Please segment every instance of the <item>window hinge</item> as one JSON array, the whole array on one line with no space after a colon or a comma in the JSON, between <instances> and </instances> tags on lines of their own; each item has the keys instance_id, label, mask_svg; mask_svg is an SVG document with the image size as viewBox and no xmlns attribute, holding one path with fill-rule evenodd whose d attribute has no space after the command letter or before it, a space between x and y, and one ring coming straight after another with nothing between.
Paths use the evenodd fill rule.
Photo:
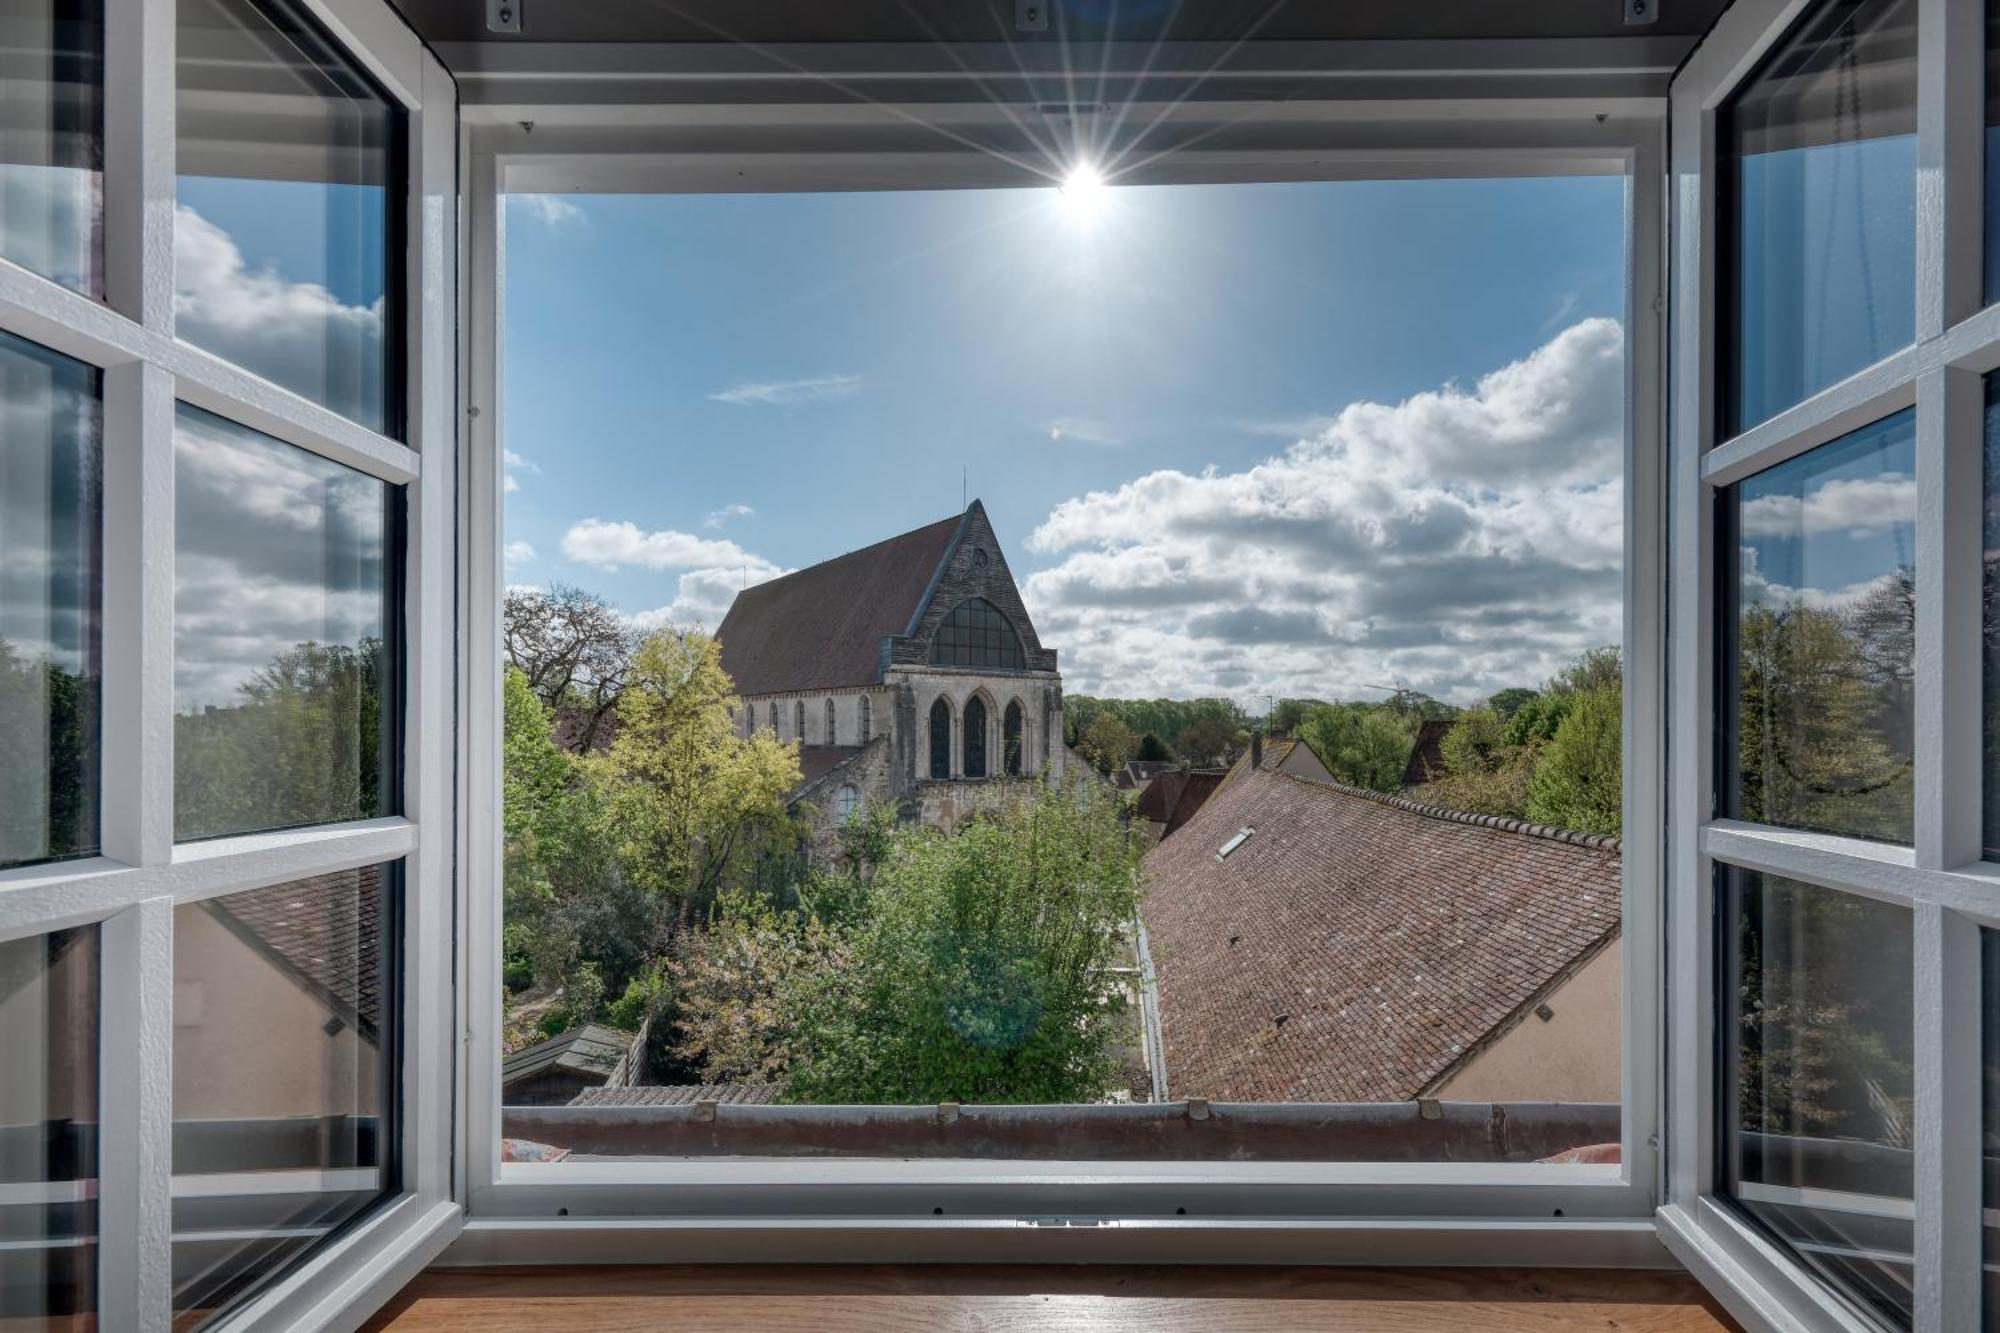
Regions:
<instances>
[{"instance_id":1,"label":"window hinge","mask_svg":"<svg viewBox=\"0 0 2000 1333\"><path fill-rule=\"evenodd\" d=\"M487 26L490 32L519 35L522 31L521 10L524 0L486 0Z\"/></svg>"}]
</instances>

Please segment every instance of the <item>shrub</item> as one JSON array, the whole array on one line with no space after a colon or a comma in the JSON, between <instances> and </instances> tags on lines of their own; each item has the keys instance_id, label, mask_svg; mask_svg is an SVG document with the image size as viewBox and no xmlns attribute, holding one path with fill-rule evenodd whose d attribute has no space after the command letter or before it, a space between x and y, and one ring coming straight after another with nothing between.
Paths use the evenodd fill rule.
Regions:
<instances>
[{"instance_id":1,"label":"shrub","mask_svg":"<svg viewBox=\"0 0 2000 1333\"><path fill-rule=\"evenodd\" d=\"M1617 835L1622 828L1621 693L1615 685L1573 694L1570 707L1552 739L1540 752L1528 791L1527 816L1532 821L1585 832Z\"/></svg>"}]
</instances>

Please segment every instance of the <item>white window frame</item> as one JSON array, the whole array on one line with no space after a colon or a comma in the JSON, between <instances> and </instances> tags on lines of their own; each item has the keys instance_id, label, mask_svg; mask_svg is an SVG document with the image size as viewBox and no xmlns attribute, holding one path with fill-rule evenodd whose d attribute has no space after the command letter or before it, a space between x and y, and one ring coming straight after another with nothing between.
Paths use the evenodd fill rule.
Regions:
<instances>
[{"instance_id":1,"label":"white window frame","mask_svg":"<svg viewBox=\"0 0 2000 1333\"><path fill-rule=\"evenodd\" d=\"M1660 1216L1667 1244L1751 1328L1864 1330L1880 1326L1811 1276L1721 1197L1717 1176L1715 866L1720 862L1905 905L1912 912L1915 1033L1915 1329L1926 1333L1980 1326L1980 927L2000 925L2000 866L1981 863L1982 726L1982 608L1983 374L2000 366L2000 306L1983 306L1984 18L1980 0L1919 0L1915 342L1732 438L1717 439L1719 292L1716 192L1718 112L1764 56L1811 6L1807 0L1737 0L1683 67L1671 88L1672 378L1671 494L1673 559L1668 884L1668 1185ZM1917 534L1915 844L1902 848L1715 817L1713 801L1717 589L1712 512L1719 489L1910 406L1916 410Z\"/></svg>"},{"instance_id":2,"label":"white window frame","mask_svg":"<svg viewBox=\"0 0 2000 1333\"><path fill-rule=\"evenodd\" d=\"M354 1325L451 1241L462 1219L453 1178L456 1025L452 967L456 911L453 763L455 409L456 87L452 77L383 0L298 0L406 112L405 317L407 445L377 433L175 337L173 224L176 193L176 6L173 0L105 0L103 300L84 295L0 260L0 329L103 369L103 559L100 856L0 871L0 941L93 924L101 928L98 1311L104 1329L167 1330L171 1315L172 1198L201 1187L171 1178L174 908L305 876L387 861L403 863L399 1141L401 1190L244 1300L216 1328L306 1329ZM402 815L175 845L172 828L174 707L174 404L182 400L407 490Z\"/></svg>"},{"instance_id":3,"label":"white window frame","mask_svg":"<svg viewBox=\"0 0 2000 1333\"><path fill-rule=\"evenodd\" d=\"M956 140L964 132L1001 133L1023 107L799 107L802 86L891 90L965 79L1005 83L1054 49L954 48L951 63L921 69L922 51L470 45L443 49L462 81L467 222L463 407L469 421L464 684L466 878L471 885L464 950L469 1223L444 1262L599 1262L762 1258L1503 1263L1667 1264L1657 1233L1662 1036L1660 895L1665 810L1664 93L1669 67L1614 71L1594 43L1507 45L1363 41L1214 51L1071 49L1076 69L1121 69L1167 81L1232 65L1227 77L1308 79L1319 93L1240 114L1230 147L1190 146L1150 162L1128 179L1156 182L1618 173L1628 180L1625 633L1626 693L1622 1166L823 1159L500 1164L500 788L503 370L503 193L867 189L1047 183ZM917 125L917 147L882 147L881 131ZM1116 1225L1046 1227L1026 1218L1110 1218ZM1194 112L1164 94L1141 114ZM874 144L842 145L848 131Z\"/></svg>"}]
</instances>

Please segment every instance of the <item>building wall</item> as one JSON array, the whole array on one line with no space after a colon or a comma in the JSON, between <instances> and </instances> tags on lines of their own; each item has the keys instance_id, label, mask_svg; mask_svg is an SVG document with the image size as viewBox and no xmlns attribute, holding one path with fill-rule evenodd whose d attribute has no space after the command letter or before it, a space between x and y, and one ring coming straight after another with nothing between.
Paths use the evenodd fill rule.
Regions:
<instances>
[{"instance_id":1,"label":"building wall","mask_svg":"<svg viewBox=\"0 0 2000 1333\"><path fill-rule=\"evenodd\" d=\"M46 936L34 936L0 943L0 969L21 982L0 1001L0 1050L4 1050L8 1073L0 1078L0 1127L21 1127L62 1120L97 1121L97 1048L91 1032L97 1007L94 941L77 944L49 967Z\"/></svg>"},{"instance_id":2,"label":"building wall","mask_svg":"<svg viewBox=\"0 0 2000 1333\"><path fill-rule=\"evenodd\" d=\"M977 695L986 705L988 777L1004 776L1003 724L1007 706L1018 701L1023 715L1022 776L1027 776L1048 767L1052 777L1062 777L1065 765L1062 731L1061 678L1055 673L960 672L934 668L897 667L890 672L893 681L911 688L915 714L915 779L920 782L932 781L929 767L932 708L943 697L951 713L951 777L964 775L963 719L967 703Z\"/></svg>"},{"instance_id":3,"label":"building wall","mask_svg":"<svg viewBox=\"0 0 2000 1333\"><path fill-rule=\"evenodd\" d=\"M334 1011L205 910L175 914L173 1091L175 1119L245 1118L378 1112L376 1048L346 1023L331 1035L324 1028Z\"/></svg>"},{"instance_id":4,"label":"building wall","mask_svg":"<svg viewBox=\"0 0 2000 1333\"><path fill-rule=\"evenodd\" d=\"M1431 1095L1450 1101L1558 1101L1617 1102L1621 1094L1621 1022L1622 942L1615 939L1544 1000L1554 1014L1547 1022L1531 1013Z\"/></svg>"}]
</instances>

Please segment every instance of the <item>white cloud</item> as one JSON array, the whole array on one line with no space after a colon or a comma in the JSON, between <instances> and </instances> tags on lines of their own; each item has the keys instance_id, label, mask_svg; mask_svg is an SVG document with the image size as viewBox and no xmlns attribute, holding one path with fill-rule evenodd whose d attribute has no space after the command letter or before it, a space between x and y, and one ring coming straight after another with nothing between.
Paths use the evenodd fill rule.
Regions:
<instances>
[{"instance_id":1,"label":"white cloud","mask_svg":"<svg viewBox=\"0 0 2000 1333\"><path fill-rule=\"evenodd\" d=\"M632 523L589 518L573 525L563 536L563 553L571 560L612 568L628 564L657 569L733 566L767 563L727 539L701 537L672 529L646 532Z\"/></svg>"},{"instance_id":2,"label":"white cloud","mask_svg":"<svg viewBox=\"0 0 2000 1333\"><path fill-rule=\"evenodd\" d=\"M1023 589L1044 640L1060 649L1069 688L1132 695L1220 692L1255 701L1263 693L1370 697L1369 686L1401 683L1463 701L1507 685L1537 683L1578 653L1619 637L1622 499L1623 332L1614 320L1582 321L1468 389L1449 384L1398 403L1355 402L1310 436L1242 471L1158 471L1058 504L1029 536L1029 548L1061 559L1027 579Z\"/></svg>"},{"instance_id":3,"label":"white cloud","mask_svg":"<svg viewBox=\"0 0 2000 1333\"><path fill-rule=\"evenodd\" d=\"M273 268L251 270L233 237L189 206L175 208L175 327L180 336L255 373L366 423L378 419L382 407L384 306L380 300L366 306L344 304L322 284L289 280Z\"/></svg>"},{"instance_id":4,"label":"white cloud","mask_svg":"<svg viewBox=\"0 0 2000 1333\"><path fill-rule=\"evenodd\" d=\"M712 530L721 528L725 523L732 519L751 516L757 512L748 504L732 503L710 512L703 520L704 527Z\"/></svg>"},{"instance_id":5,"label":"white cloud","mask_svg":"<svg viewBox=\"0 0 2000 1333\"><path fill-rule=\"evenodd\" d=\"M860 376L841 374L789 380L739 383L709 395L712 400L738 406L787 406L823 402L852 396L863 386Z\"/></svg>"},{"instance_id":6,"label":"white cloud","mask_svg":"<svg viewBox=\"0 0 2000 1333\"><path fill-rule=\"evenodd\" d=\"M1052 441L1071 441L1085 444L1108 445L1120 443L1120 438L1103 422L1087 418L1063 416L1049 422L1048 435Z\"/></svg>"},{"instance_id":7,"label":"white cloud","mask_svg":"<svg viewBox=\"0 0 2000 1333\"><path fill-rule=\"evenodd\" d=\"M1914 524L1917 486L1913 477L1900 473L1886 473L1876 477L1829 479L1803 496L1775 494L1755 497L1742 506L1742 531L1749 536L1780 537L1845 532L1858 538Z\"/></svg>"},{"instance_id":8,"label":"white cloud","mask_svg":"<svg viewBox=\"0 0 2000 1333\"><path fill-rule=\"evenodd\" d=\"M504 559L508 567L532 562L536 557L535 548L526 540L516 540L507 543L504 550Z\"/></svg>"},{"instance_id":9,"label":"white cloud","mask_svg":"<svg viewBox=\"0 0 2000 1333\"><path fill-rule=\"evenodd\" d=\"M628 616L628 620L636 629L649 630L667 626L713 630L718 626L738 592L745 588L766 582L790 571L754 558L751 563L733 568L707 568L692 570L679 576L676 600L667 605Z\"/></svg>"},{"instance_id":10,"label":"white cloud","mask_svg":"<svg viewBox=\"0 0 2000 1333\"><path fill-rule=\"evenodd\" d=\"M547 227L558 228L581 223L585 220L584 212L579 206L558 194L512 194L508 201L518 207L524 216Z\"/></svg>"},{"instance_id":11,"label":"white cloud","mask_svg":"<svg viewBox=\"0 0 2000 1333\"><path fill-rule=\"evenodd\" d=\"M523 472L540 474L541 468L520 454L507 448L503 453L503 491L510 494L517 492L522 488L517 474Z\"/></svg>"}]
</instances>

